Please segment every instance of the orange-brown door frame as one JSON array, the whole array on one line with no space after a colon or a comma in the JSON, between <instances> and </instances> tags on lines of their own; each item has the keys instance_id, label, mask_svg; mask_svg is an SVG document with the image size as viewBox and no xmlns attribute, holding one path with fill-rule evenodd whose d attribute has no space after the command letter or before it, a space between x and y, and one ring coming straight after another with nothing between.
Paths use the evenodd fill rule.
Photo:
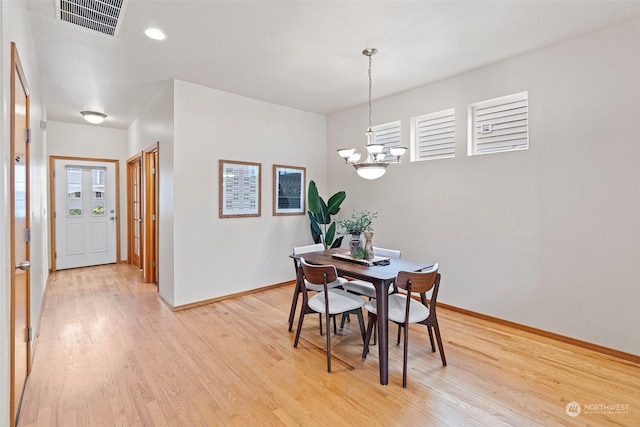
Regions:
<instances>
[{"instance_id":1,"label":"orange-brown door frame","mask_svg":"<svg viewBox=\"0 0 640 427\"><path fill-rule=\"evenodd\" d=\"M144 158L144 197L145 203L144 214L144 248L143 277L146 282L151 283L158 283L159 279L159 199L159 173L158 169L159 151L159 143L157 143L145 151Z\"/></svg>"},{"instance_id":2,"label":"orange-brown door frame","mask_svg":"<svg viewBox=\"0 0 640 427\"><path fill-rule=\"evenodd\" d=\"M142 269L144 256L144 230L143 225L144 221L143 214L144 210L143 201L143 186L142 165L143 151L127 160L127 209L128 259L128 263Z\"/></svg>"},{"instance_id":3,"label":"orange-brown door frame","mask_svg":"<svg viewBox=\"0 0 640 427\"><path fill-rule=\"evenodd\" d=\"M30 94L18 54L16 45L12 41L11 45L10 106L10 165L10 205L11 225L10 229L11 249L10 261L11 279L11 308L10 393L10 416L9 425L13 427L17 423L26 379L31 369L30 273L30 169L29 142L30 110ZM24 187L24 201L20 200L20 209L18 209L18 202L16 194L18 180ZM15 169L19 166L25 170L18 175Z\"/></svg>"}]
</instances>

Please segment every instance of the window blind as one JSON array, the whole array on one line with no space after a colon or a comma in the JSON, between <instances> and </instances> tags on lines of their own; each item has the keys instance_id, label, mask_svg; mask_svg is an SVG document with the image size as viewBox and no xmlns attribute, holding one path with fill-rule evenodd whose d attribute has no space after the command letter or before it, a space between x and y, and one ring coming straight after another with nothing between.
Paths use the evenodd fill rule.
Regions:
<instances>
[{"instance_id":1,"label":"window blind","mask_svg":"<svg viewBox=\"0 0 640 427\"><path fill-rule=\"evenodd\" d=\"M374 143L384 145L384 149L383 152L386 153L385 161L391 161L394 157L389 154L389 149L392 147L401 146L401 122L399 121L392 122L371 127L374 133Z\"/></svg>"},{"instance_id":2,"label":"window blind","mask_svg":"<svg viewBox=\"0 0 640 427\"><path fill-rule=\"evenodd\" d=\"M479 154L504 151L528 149L528 103L527 92L521 93L475 104L472 107L473 131L473 147L472 154Z\"/></svg>"},{"instance_id":3,"label":"window blind","mask_svg":"<svg viewBox=\"0 0 640 427\"><path fill-rule=\"evenodd\" d=\"M418 117L412 118L412 160L416 161L445 158L450 158L455 156L455 109L450 109L424 115Z\"/></svg>"}]
</instances>

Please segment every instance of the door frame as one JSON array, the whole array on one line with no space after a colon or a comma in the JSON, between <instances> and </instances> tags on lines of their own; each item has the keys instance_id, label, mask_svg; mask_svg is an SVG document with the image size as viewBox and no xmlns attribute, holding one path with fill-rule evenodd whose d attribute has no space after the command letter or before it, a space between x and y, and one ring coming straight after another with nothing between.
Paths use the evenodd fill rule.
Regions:
<instances>
[{"instance_id":1,"label":"door frame","mask_svg":"<svg viewBox=\"0 0 640 427\"><path fill-rule=\"evenodd\" d=\"M142 269L145 250L144 235L144 165L143 158L144 152L140 152L127 160L127 251L128 253L127 262ZM137 162L138 166L138 200L140 213L143 223L140 227L140 239L139 258L138 263L134 263L134 256L135 238L134 229L135 223L138 219L134 217L134 178L133 176L134 166Z\"/></svg>"},{"instance_id":2,"label":"door frame","mask_svg":"<svg viewBox=\"0 0 640 427\"><path fill-rule=\"evenodd\" d=\"M144 177L144 248L143 277L146 283L159 283L159 170L159 141L144 151L143 173Z\"/></svg>"},{"instance_id":3,"label":"door frame","mask_svg":"<svg viewBox=\"0 0 640 427\"><path fill-rule=\"evenodd\" d=\"M11 288L10 341L10 393L9 397L10 405L10 426L14 426L19 416L24 390L24 383L20 397L16 395L16 338L16 318L17 300L15 268L17 261L15 243L16 236L15 225L15 163L16 117L16 84L20 82L25 98L25 128L30 129L30 93L15 43L11 41L10 109L10 235L11 245L10 254ZM26 327L26 375L24 379L25 384L31 369L31 334L27 331L31 331L31 320L30 269L26 269L25 305ZM26 141L25 156L25 165L26 169L25 180L25 227L30 231L30 141ZM30 260L30 239L26 239L26 259Z\"/></svg>"},{"instance_id":4,"label":"door frame","mask_svg":"<svg viewBox=\"0 0 640 427\"><path fill-rule=\"evenodd\" d=\"M56 226L55 183L55 160L65 160L91 162L114 163L115 168L116 198L115 202L116 208L116 263L119 263L121 259L120 224L120 183L119 160L111 159L91 158L64 156L49 156L49 166L50 198L50 214L51 243L50 247L51 261L51 273L56 271Z\"/></svg>"}]
</instances>

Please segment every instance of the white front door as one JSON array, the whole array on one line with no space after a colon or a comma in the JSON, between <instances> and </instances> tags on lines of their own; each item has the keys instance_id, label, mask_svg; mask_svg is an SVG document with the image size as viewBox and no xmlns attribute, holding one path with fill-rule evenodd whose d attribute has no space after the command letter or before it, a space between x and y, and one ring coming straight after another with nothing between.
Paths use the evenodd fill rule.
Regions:
<instances>
[{"instance_id":1,"label":"white front door","mask_svg":"<svg viewBox=\"0 0 640 427\"><path fill-rule=\"evenodd\" d=\"M64 269L112 263L116 262L117 245L116 236L116 168L113 162L95 162L80 160L55 159L55 198L56 248L56 269Z\"/></svg>"}]
</instances>

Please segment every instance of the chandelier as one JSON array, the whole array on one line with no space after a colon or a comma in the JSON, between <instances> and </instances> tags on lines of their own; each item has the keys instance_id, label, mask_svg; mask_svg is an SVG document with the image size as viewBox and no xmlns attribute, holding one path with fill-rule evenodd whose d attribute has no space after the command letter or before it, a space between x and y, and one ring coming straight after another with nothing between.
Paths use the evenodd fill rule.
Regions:
<instances>
[{"instance_id":1,"label":"chandelier","mask_svg":"<svg viewBox=\"0 0 640 427\"><path fill-rule=\"evenodd\" d=\"M376 54L378 50L374 48L368 48L362 51L362 54L368 57L368 81L369 85L368 100L368 126L366 134L366 157L363 162L359 162L362 156L355 148L347 148L337 149L338 153L345 161L345 163L350 164L355 168L358 175L363 178L372 180L383 176L388 165L400 162L400 157L406 152L407 148L398 146L390 147L387 152L384 145L375 143L371 122L372 100L372 83L371 72L372 56ZM388 153L392 156L392 160L387 160Z\"/></svg>"}]
</instances>

